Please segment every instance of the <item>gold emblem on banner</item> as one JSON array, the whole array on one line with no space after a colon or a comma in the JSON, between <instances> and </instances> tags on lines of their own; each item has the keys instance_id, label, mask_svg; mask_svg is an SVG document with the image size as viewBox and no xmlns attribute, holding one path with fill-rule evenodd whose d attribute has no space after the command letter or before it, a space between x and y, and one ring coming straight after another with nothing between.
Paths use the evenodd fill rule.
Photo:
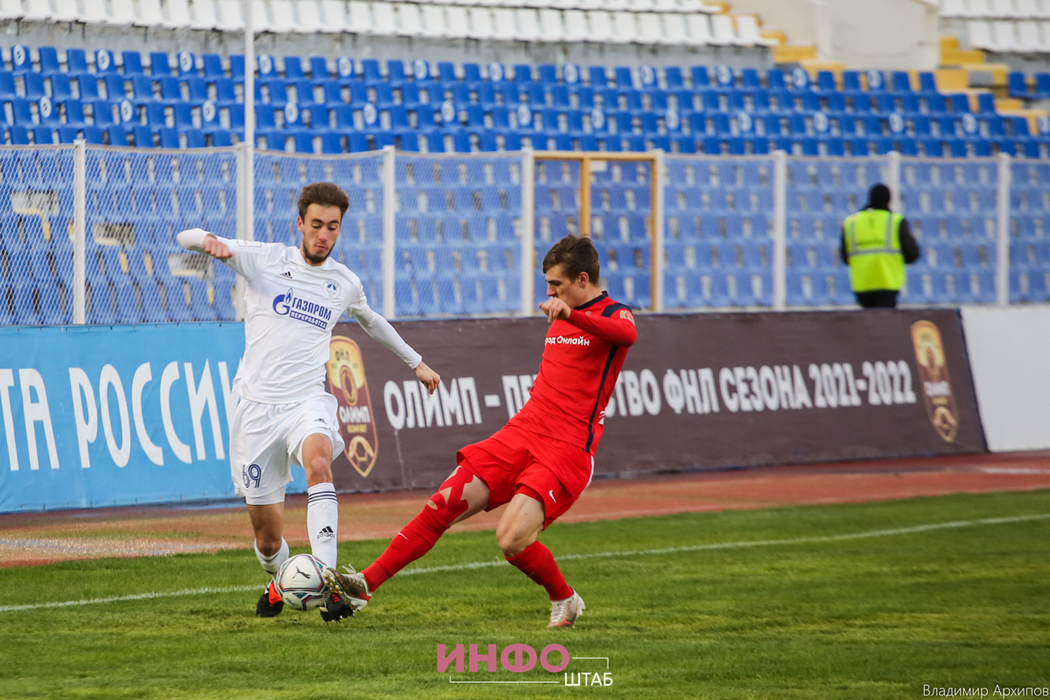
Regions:
<instances>
[{"instance_id":1,"label":"gold emblem on banner","mask_svg":"<svg viewBox=\"0 0 1050 700\"><path fill-rule=\"evenodd\" d=\"M951 384L940 332L936 325L928 321L918 321L911 326L911 333L917 361L919 378L928 416L934 428L945 441L952 442L955 438L958 430L959 416Z\"/></svg>"},{"instance_id":2,"label":"gold emblem on banner","mask_svg":"<svg viewBox=\"0 0 1050 700\"><path fill-rule=\"evenodd\" d=\"M344 454L357 472L366 477L375 465L378 449L378 437L362 358L359 347L354 341L347 337L333 336L330 345L330 359L327 365L328 380L331 393L335 396L338 402L338 417L340 432L345 444Z\"/></svg>"}]
</instances>

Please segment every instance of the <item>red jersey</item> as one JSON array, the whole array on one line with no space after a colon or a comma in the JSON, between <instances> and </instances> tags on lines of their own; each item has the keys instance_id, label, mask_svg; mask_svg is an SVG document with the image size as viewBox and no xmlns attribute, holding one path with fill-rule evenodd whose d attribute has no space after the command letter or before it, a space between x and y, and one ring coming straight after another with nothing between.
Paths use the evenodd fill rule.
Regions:
<instances>
[{"instance_id":1,"label":"red jersey","mask_svg":"<svg viewBox=\"0 0 1050 700\"><path fill-rule=\"evenodd\" d=\"M531 390L530 398L508 424L513 424L539 434L573 444L594 455L603 432L605 409L613 391L628 350L637 338L633 315L628 306L614 301L603 293L598 297L573 309L568 320L557 320L550 324L538 376Z\"/></svg>"}]
</instances>

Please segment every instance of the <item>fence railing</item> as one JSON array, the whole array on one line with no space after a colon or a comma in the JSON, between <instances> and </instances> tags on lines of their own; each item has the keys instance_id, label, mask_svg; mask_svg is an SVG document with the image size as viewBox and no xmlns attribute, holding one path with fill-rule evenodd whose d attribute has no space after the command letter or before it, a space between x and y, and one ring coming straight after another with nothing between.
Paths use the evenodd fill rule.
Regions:
<instances>
[{"instance_id":1,"label":"fence railing","mask_svg":"<svg viewBox=\"0 0 1050 700\"><path fill-rule=\"evenodd\" d=\"M602 255L602 283L613 296L642 310L773 309L854 305L846 267L838 257L841 221L864 206L870 186L885 181L924 251L901 294L903 304L1000 304L1050 301L1050 161L1015 160L1008 156L951 160L888 156L861 158L792 157L780 151L768 156L687 156L656 153L651 159L622 162L614 156L523 152L432 155L386 151L352 155L314 156L233 148L172 151L77 145L0 147L0 325L98 324L238 319L242 290L230 269L177 247L175 233L196 225L221 235L298 246L297 200L303 185L325 179L345 188L351 201L333 256L360 275L372 305L391 318L532 314L546 289L539 263L549 246L565 234L587 232Z\"/></svg>"}]
</instances>

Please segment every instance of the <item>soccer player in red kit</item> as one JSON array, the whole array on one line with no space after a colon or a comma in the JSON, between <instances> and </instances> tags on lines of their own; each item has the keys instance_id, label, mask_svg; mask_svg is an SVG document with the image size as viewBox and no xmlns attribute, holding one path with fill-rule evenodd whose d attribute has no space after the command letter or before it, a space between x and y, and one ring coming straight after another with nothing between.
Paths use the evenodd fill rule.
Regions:
<instances>
[{"instance_id":1,"label":"soccer player in red kit","mask_svg":"<svg viewBox=\"0 0 1050 700\"><path fill-rule=\"evenodd\" d=\"M542 261L550 298L540 306L550 322L538 375L526 404L502 429L486 440L467 446L457 453L457 467L416 517L401 530L381 556L363 572L324 569L325 580L357 609L363 608L377 588L411 562L423 556L452 524L509 502L496 530L497 543L508 561L546 590L553 604L549 627L572 627L585 606L579 594L567 584L550 551L536 539L540 532L567 511L590 483L593 473L593 458L603 432L605 409L628 351L637 338L633 316L628 306L613 301L599 287L599 257L589 238L569 236L554 244Z\"/></svg>"}]
</instances>

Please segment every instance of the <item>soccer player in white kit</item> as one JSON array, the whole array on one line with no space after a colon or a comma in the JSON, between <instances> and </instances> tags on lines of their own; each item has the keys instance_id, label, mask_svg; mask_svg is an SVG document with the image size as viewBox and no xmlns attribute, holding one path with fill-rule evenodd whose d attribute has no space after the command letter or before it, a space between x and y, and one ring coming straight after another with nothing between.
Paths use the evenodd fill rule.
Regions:
<instances>
[{"instance_id":1,"label":"soccer player in white kit","mask_svg":"<svg viewBox=\"0 0 1050 700\"><path fill-rule=\"evenodd\" d=\"M176 236L183 249L210 254L247 280L245 324L246 344L233 387L240 400L230 426L231 471L236 493L246 499L255 537L255 553L264 570L273 577L290 554L283 536L285 488L292 479L290 468L292 464L305 468L308 490L307 526L313 555L326 566L335 567L337 554L338 504L331 469L332 456L345 449L336 418L337 400L323 389L332 331L344 311L354 316L366 332L403 359L432 394L441 379L380 315L369 307L360 280L352 271L329 257L339 235L342 217L350 206L348 196L334 183L314 183L304 188L299 199L298 227L302 235L301 248L220 238L199 228L182 231ZM339 620L353 614L353 608L332 591L320 609L323 620ZM256 615L273 618L284 606L271 580L257 605Z\"/></svg>"}]
</instances>

